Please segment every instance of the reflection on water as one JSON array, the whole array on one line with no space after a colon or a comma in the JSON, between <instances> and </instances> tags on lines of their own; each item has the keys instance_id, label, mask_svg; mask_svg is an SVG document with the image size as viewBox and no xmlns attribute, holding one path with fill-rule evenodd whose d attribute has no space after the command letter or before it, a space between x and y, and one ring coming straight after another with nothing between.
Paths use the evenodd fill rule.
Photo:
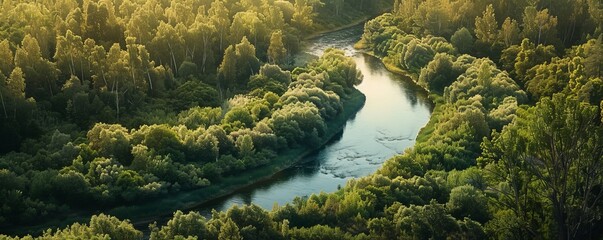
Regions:
<instances>
[{"instance_id":1,"label":"reflection on water","mask_svg":"<svg viewBox=\"0 0 603 240\"><path fill-rule=\"evenodd\" d=\"M357 88L367 96L366 104L354 117L348 121L343 132L318 152L306 158L306 161L280 173L268 181L259 183L229 196L205 204L194 210L207 214L213 209L224 210L235 204L256 204L270 210L276 203L282 205L293 200L297 196L308 196L315 193L336 191L339 186L344 186L349 179L368 175L376 171L384 161L412 146L419 131L428 121L432 107L424 92L413 84L410 80L391 73L385 69L379 60L371 56L360 53L353 49L353 44L358 41L363 28L359 26L318 37L307 45L307 52L319 56L325 49L333 47L343 49L347 55L353 57L364 78L363 82Z\"/></svg>"}]
</instances>

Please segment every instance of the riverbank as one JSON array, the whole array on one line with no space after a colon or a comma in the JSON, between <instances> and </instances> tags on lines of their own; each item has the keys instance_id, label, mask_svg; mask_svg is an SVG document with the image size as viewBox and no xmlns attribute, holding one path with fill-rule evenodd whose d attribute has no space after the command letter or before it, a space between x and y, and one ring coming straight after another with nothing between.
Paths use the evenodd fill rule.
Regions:
<instances>
[{"instance_id":1,"label":"riverbank","mask_svg":"<svg viewBox=\"0 0 603 240\"><path fill-rule=\"evenodd\" d=\"M434 130L439 121L439 116L442 114L441 107L443 103L443 97L435 93L431 93L428 89L418 83L418 76L396 66L390 58L377 56L373 51L366 51L365 43L363 39L360 39L353 47L357 49L380 60L381 62L387 70L393 73L401 76L410 78L413 83L424 91L428 94L428 98L432 101L433 105L432 113L430 118L428 122L419 132L416 138L416 142L422 142L427 140L429 136Z\"/></svg>"},{"instance_id":2,"label":"riverbank","mask_svg":"<svg viewBox=\"0 0 603 240\"><path fill-rule=\"evenodd\" d=\"M335 118L327 122L327 129L318 146L313 148L295 148L280 154L276 159L268 165L251 170L237 176L232 176L222 179L219 183L213 184L205 188L179 193L175 196L159 199L146 203L133 206L128 206L116 208L104 213L123 219L130 219L137 228L146 228L148 224L156 220L158 216L170 216L177 210L192 209L212 200L227 196L239 190L258 183L269 180L276 174L299 163L302 159L320 149L345 128L346 122L356 114L364 105L366 98L359 90L355 89L351 93L343 102L343 111ZM169 206L166 210L165 206Z\"/></svg>"},{"instance_id":3,"label":"riverbank","mask_svg":"<svg viewBox=\"0 0 603 240\"><path fill-rule=\"evenodd\" d=\"M318 146L313 148L299 148L291 149L278 155L272 162L267 165L250 170L236 176L225 177L219 182L203 188L179 192L172 195L158 198L145 203L127 206L121 206L101 212L123 219L128 219L139 229L145 230L148 225L162 217L170 217L175 211L195 208L212 200L227 196L247 187L270 179L276 174L301 162L302 159L318 150L335 137L345 128L346 122L356 114L364 105L366 98L359 90L355 89L343 100L343 111L335 118L327 122L327 129ZM28 234L37 235L48 229L63 228L73 223L89 221L89 217L100 212L77 211L61 219L57 219L38 225L9 230L3 234L20 235Z\"/></svg>"},{"instance_id":4,"label":"riverbank","mask_svg":"<svg viewBox=\"0 0 603 240\"><path fill-rule=\"evenodd\" d=\"M343 112L327 123L327 131L318 147L310 149L304 148L292 149L281 154L269 165L246 172L239 176L226 177L217 183L201 189L179 192L169 196L165 196L146 202L128 206L92 211L81 210L72 212L65 216L38 225L14 229L8 229L7 233L13 235L38 234L47 229L62 228L76 222L88 222L91 215L103 213L123 219L129 219L140 229L147 229L147 224L163 216L171 216L174 211L194 208L209 201L223 197L254 184L269 180L276 174L298 163L305 157L321 148L345 128L345 123L363 107L366 98L359 90L355 89L346 99L341 99L344 105ZM336 31L358 25L367 20L367 19L359 19L349 24L322 32L315 36Z\"/></svg>"}]
</instances>

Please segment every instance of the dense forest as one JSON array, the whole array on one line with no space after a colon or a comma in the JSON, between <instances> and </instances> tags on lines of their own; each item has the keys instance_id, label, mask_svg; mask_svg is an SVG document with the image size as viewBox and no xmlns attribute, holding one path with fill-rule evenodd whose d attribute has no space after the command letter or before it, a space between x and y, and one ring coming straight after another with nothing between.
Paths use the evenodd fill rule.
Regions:
<instances>
[{"instance_id":1,"label":"dense forest","mask_svg":"<svg viewBox=\"0 0 603 240\"><path fill-rule=\"evenodd\" d=\"M0 82L2 102L2 151L7 152L0 160L0 226L23 225L70 210L108 207L123 202L133 202L208 185L233 173L265 165L282 152L295 147L317 144L327 131L325 124L343 111L342 103L355 94L354 85L362 81L353 61L338 50L331 50L306 66L293 68L289 57L300 49L299 37L336 26L389 6L375 1L245 1L136 2L102 1L41 1L37 3L3 2L0 51ZM150 239L601 239L603 228L603 1L593 0L395 0L391 11L367 22L361 41L355 46L382 59L389 70L409 76L427 91L436 105L429 123L419 134L415 147L388 160L375 174L350 181L338 191L297 198L291 203L266 210L254 205L236 206L224 212L214 211L208 220L197 212L175 212L167 223L149 225ZM65 228L43 232L41 239L91 238L140 239L144 236L129 221L98 213L86 223L76 223Z\"/></svg>"},{"instance_id":2,"label":"dense forest","mask_svg":"<svg viewBox=\"0 0 603 240\"><path fill-rule=\"evenodd\" d=\"M293 149L318 147L333 130L327 128L329 121L341 115L345 101L362 101L361 94L352 87L363 80L353 61L345 57L341 51L331 50L312 62L294 69L292 58L299 50L305 36L346 25L391 8L392 4L385 1L372 2L266 1L97 1L54 0L50 1L3 1L0 10L0 98L2 106L0 113L0 229L32 225L75 212L90 212L167 196L176 192L207 187L227 177L279 161L295 161L276 157Z\"/></svg>"}]
</instances>

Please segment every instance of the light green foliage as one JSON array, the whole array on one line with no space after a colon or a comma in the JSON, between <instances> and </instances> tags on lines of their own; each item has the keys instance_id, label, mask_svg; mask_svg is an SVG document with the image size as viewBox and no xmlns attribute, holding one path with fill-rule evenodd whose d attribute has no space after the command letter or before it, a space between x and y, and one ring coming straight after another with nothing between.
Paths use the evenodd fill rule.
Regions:
<instances>
[{"instance_id":1,"label":"light green foliage","mask_svg":"<svg viewBox=\"0 0 603 240\"><path fill-rule=\"evenodd\" d=\"M535 45L528 40L529 39L524 39L514 55L513 51L507 53L511 56L505 58L514 62L514 70L511 74L516 77L518 81L524 83L528 80L527 77L527 72L533 67L537 65L548 61L555 56L556 56L554 47L550 45L547 46L543 45ZM515 54L516 54L515 59L511 60ZM505 51L503 51L503 57L505 57Z\"/></svg>"},{"instance_id":2,"label":"light green foliage","mask_svg":"<svg viewBox=\"0 0 603 240\"><path fill-rule=\"evenodd\" d=\"M444 98L449 102L455 102L464 99L469 99L475 96L481 96L481 104L487 109L491 109L501 104L504 99L509 96L515 97L519 102L523 102L527 100L526 93L522 90L517 85L506 73L497 69L493 62L487 59L477 59L474 63L465 73L460 76L457 81L445 89Z\"/></svg>"},{"instance_id":3,"label":"light green foliage","mask_svg":"<svg viewBox=\"0 0 603 240\"><path fill-rule=\"evenodd\" d=\"M220 123L222 116L222 110L219 108L209 108L207 107L203 108L195 107L188 110L182 112L178 115L179 123L186 125L187 128L191 129L195 129L201 127L205 128Z\"/></svg>"},{"instance_id":4,"label":"light green foliage","mask_svg":"<svg viewBox=\"0 0 603 240\"><path fill-rule=\"evenodd\" d=\"M97 151L101 156L108 157L114 157L122 162L122 163L127 165L131 159L130 152L130 143L131 137L127 129L126 129L120 125L114 124L107 124L99 123L94 126L87 134L90 148Z\"/></svg>"},{"instance_id":5,"label":"light green foliage","mask_svg":"<svg viewBox=\"0 0 603 240\"><path fill-rule=\"evenodd\" d=\"M486 9L481 17L476 17L475 22L475 32L478 44L478 46L490 47L490 48L497 44L498 30L498 24L495 17L494 9L492 5L488 5Z\"/></svg>"},{"instance_id":6,"label":"light green foliage","mask_svg":"<svg viewBox=\"0 0 603 240\"><path fill-rule=\"evenodd\" d=\"M506 48L507 48L513 45L519 44L521 40L520 37L520 29L518 24L516 20L507 17L503 23L500 30L498 38L504 46Z\"/></svg>"},{"instance_id":7,"label":"light green foliage","mask_svg":"<svg viewBox=\"0 0 603 240\"><path fill-rule=\"evenodd\" d=\"M331 91L325 91L320 87L324 88L325 74L321 74L313 76L304 72L303 74L299 75L297 80L291 84L289 90L282 95L279 101L279 103L283 105L292 104L299 102L309 102L314 104L319 110L323 118L328 119L335 117L340 111L341 113L343 107L340 101L340 96Z\"/></svg>"},{"instance_id":8,"label":"light green foliage","mask_svg":"<svg viewBox=\"0 0 603 240\"><path fill-rule=\"evenodd\" d=\"M56 92L57 71L55 64L42 57L41 49L36 39L30 35L26 35L21 43L21 47L17 48L15 55L15 65L21 69L25 75L26 87L26 97L33 97L37 99L49 99Z\"/></svg>"},{"instance_id":9,"label":"light green foliage","mask_svg":"<svg viewBox=\"0 0 603 240\"><path fill-rule=\"evenodd\" d=\"M542 214L556 230L549 234L562 236L578 234L582 228L598 216L599 212L586 203L591 197L600 196L600 191L591 188L601 182L600 173L603 169L598 162L602 155L601 125L595 122L599 114L597 107L579 101L574 97L556 93L552 98L542 98L538 104L526 111L521 111L513 123L494 138L492 142L488 141L484 144L484 161L492 173L493 180L499 183L498 188L509 190L498 191L498 203L507 204L508 208L515 211L510 217L529 220L535 214ZM522 220L521 231L544 231L539 225ZM541 211L542 209L530 208L525 205L531 203L543 205L553 211ZM505 217L505 209L499 209L500 213L494 217ZM581 189L586 195L578 194L576 189ZM512 199L525 199L527 200L518 202ZM501 225L502 218L496 222Z\"/></svg>"},{"instance_id":10,"label":"light green foliage","mask_svg":"<svg viewBox=\"0 0 603 240\"><path fill-rule=\"evenodd\" d=\"M323 55L315 62L310 64L310 68L319 72L326 72L328 77L325 81L327 85L324 90L330 90L341 96L345 95L345 93L340 91L342 90L346 92L362 82L363 77L360 71L356 67L354 60L346 56L342 50L332 49L327 49Z\"/></svg>"},{"instance_id":11,"label":"light green foliage","mask_svg":"<svg viewBox=\"0 0 603 240\"><path fill-rule=\"evenodd\" d=\"M249 128L253 126L254 120L250 112L246 109L242 107L234 107L226 113L222 122L231 124L237 127L245 128L245 127Z\"/></svg>"},{"instance_id":12,"label":"light green foliage","mask_svg":"<svg viewBox=\"0 0 603 240\"><path fill-rule=\"evenodd\" d=\"M505 98L501 104L496 108L490 111L487 116L489 124L491 128L500 130L504 126L508 124L513 120L516 115L515 114L518 109L518 102L516 98L511 96Z\"/></svg>"},{"instance_id":13,"label":"light green foliage","mask_svg":"<svg viewBox=\"0 0 603 240\"><path fill-rule=\"evenodd\" d=\"M10 42L7 40L9 39L5 39L0 42L0 72L2 72L5 76L7 75L13 70L14 66L14 54L12 50L10 48Z\"/></svg>"},{"instance_id":14,"label":"light green foliage","mask_svg":"<svg viewBox=\"0 0 603 240\"><path fill-rule=\"evenodd\" d=\"M314 147L319 141L321 136L324 132L326 127L323 119L320 114L319 109L313 104L309 102L297 102L297 103L285 105L281 109L274 111L269 125L277 135L284 138L290 146L303 143L307 143Z\"/></svg>"},{"instance_id":15,"label":"light green foliage","mask_svg":"<svg viewBox=\"0 0 603 240\"><path fill-rule=\"evenodd\" d=\"M253 155L254 151L255 151L252 137L249 135L242 135L237 138L235 144L238 150L240 156L244 157L248 157L252 155Z\"/></svg>"},{"instance_id":16,"label":"light green foliage","mask_svg":"<svg viewBox=\"0 0 603 240\"><path fill-rule=\"evenodd\" d=\"M557 28L558 21L557 17L549 15L549 9L545 9L538 11L535 7L531 6L530 7L526 7L523 16L523 27L522 36L529 39L537 45L544 44L556 44L558 40L557 37Z\"/></svg>"},{"instance_id":17,"label":"light green foliage","mask_svg":"<svg viewBox=\"0 0 603 240\"><path fill-rule=\"evenodd\" d=\"M165 66L169 66L176 74L179 66L184 57L184 41L177 31L173 26L169 24L164 22L160 22L154 37L149 44L151 50L151 54L154 58L155 62L161 63Z\"/></svg>"},{"instance_id":18,"label":"light green foliage","mask_svg":"<svg viewBox=\"0 0 603 240\"><path fill-rule=\"evenodd\" d=\"M76 223L64 229L50 230L46 231L39 237L35 238L37 239L112 239L133 240L142 239L142 232L136 230L128 220L123 221L111 216L100 214L91 217L89 224L84 224ZM34 239L30 235L21 239ZM0 235L1 238L5 237Z\"/></svg>"},{"instance_id":19,"label":"light green foliage","mask_svg":"<svg viewBox=\"0 0 603 240\"><path fill-rule=\"evenodd\" d=\"M274 64L280 64L285 62L287 55L287 51L284 46L283 43L283 36L281 31L277 31L271 34L270 43L268 50L268 59Z\"/></svg>"},{"instance_id":20,"label":"light green foliage","mask_svg":"<svg viewBox=\"0 0 603 240\"><path fill-rule=\"evenodd\" d=\"M451 28L452 24L451 20L452 18L451 5L451 1L447 0L426 0L428 1L423 1L418 6L413 16L414 23L418 25L420 30L417 33L421 30L423 30L425 34L429 34L439 36L449 36L454 30Z\"/></svg>"},{"instance_id":21,"label":"light green foliage","mask_svg":"<svg viewBox=\"0 0 603 240\"><path fill-rule=\"evenodd\" d=\"M291 21L291 25L305 32L308 32L312 30L314 22L313 19L314 6L313 5L313 0L294 0L294 10Z\"/></svg>"},{"instance_id":22,"label":"light green foliage","mask_svg":"<svg viewBox=\"0 0 603 240\"><path fill-rule=\"evenodd\" d=\"M190 212L185 214L181 211L176 211L171 219L167 223L166 225L161 227L161 229L153 228L149 239L156 240L171 239L175 239L177 236L182 237L195 237L199 239L207 238L207 232L206 221L204 217L197 212Z\"/></svg>"},{"instance_id":23,"label":"light green foliage","mask_svg":"<svg viewBox=\"0 0 603 240\"><path fill-rule=\"evenodd\" d=\"M231 219L228 219L222 226L219 233L218 238L220 240L241 240L243 239L237 226Z\"/></svg>"}]
</instances>

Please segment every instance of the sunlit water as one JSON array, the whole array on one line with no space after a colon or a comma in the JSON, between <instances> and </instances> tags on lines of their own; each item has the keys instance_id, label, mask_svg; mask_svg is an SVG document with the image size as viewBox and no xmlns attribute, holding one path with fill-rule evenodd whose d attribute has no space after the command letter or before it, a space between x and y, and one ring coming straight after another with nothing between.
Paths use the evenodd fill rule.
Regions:
<instances>
[{"instance_id":1,"label":"sunlit water","mask_svg":"<svg viewBox=\"0 0 603 240\"><path fill-rule=\"evenodd\" d=\"M353 48L353 44L358 41L362 33L362 26L352 28L323 35L309 42L305 52L319 56L325 49L333 47L344 50L348 56L352 56L365 79L357 88L366 95L366 104L352 119L348 120L342 133L338 135L320 151L306 158L304 162L280 173L268 181L259 183L228 196L210 202L195 209L207 215L212 209L225 210L236 204L255 204L271 210L275 203L282 205L292 201L297 196L308 196L315 193L336 191L338 187L344 186L348 180L368 175L376 171L386 160L412 146L419 131L427 122L430 116L432 106L425 93L409 81L386 70L379 60L371 56L358 52Z\"/></svg>"}]
</instances>

